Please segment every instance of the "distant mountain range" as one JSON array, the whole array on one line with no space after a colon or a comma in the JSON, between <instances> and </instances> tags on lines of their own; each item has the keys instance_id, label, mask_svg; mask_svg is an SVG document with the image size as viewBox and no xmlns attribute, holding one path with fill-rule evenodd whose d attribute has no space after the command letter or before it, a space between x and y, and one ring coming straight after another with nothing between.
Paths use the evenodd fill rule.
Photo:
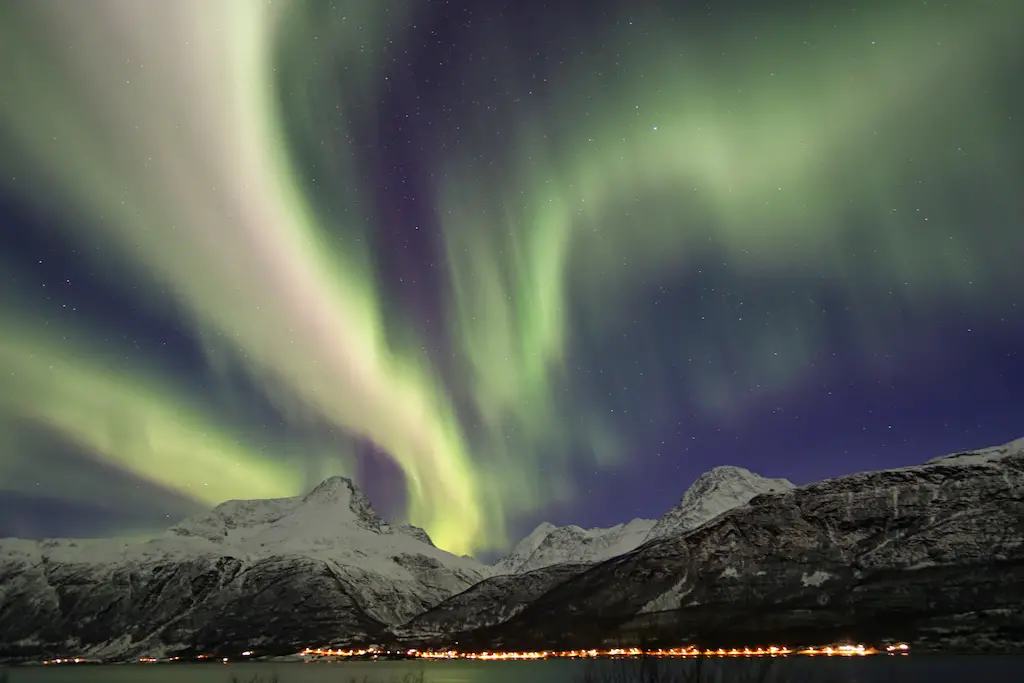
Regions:
<instances>
[{"instance_id":1,"label":"distant mountain range","mask_svg":"<svg viewBox=\"0 0 1024 683\"><path fill-rule=\"evenodd\" d=\"M568 647L642 643L719 645L798 641L902 639L920 646L1018 650L1024 640L1024 438L1004 446L946 456L916 467L855 474L800 487L733 467L719 467L701 476L660 520L635 520L606 530L541 525L493 567L437 549L422 529L383 521L350 479L330 478L304 497L227 502L144 543L98 540L0 540L0 658L15 661L74 655L114 660L182 653L291 652L308 645L403 641L421 646L446 646L454 642L483 649Z\"/></svg>"}]
</instances>

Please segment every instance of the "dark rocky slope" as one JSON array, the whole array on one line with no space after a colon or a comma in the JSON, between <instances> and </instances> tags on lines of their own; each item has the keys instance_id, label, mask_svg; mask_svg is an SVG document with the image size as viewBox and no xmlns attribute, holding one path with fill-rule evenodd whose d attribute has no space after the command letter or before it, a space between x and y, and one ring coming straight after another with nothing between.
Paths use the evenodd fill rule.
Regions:
<instances>
[{"instance_id":1,"label":"dark rocky slope","mask_svg":"<svg viewBox=\"0 0 1024 683\"><path fill-rule=\"evenodd\" d=\"M560 564L519 574L508 574L491 577L454 596L449 598L415 618L395 632L407 638L429 639L440 636L450 636L457 639L459 634L476 629L495 625L516 615L532 602L555 586L589 568L591 564Z\"/></svg>"}]
</instances>

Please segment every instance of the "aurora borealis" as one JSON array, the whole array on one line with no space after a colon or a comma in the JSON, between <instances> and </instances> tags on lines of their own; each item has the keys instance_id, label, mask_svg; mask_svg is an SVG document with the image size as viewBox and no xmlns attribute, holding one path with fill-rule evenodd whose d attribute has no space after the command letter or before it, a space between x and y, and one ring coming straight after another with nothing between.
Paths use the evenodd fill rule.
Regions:
<instances>
[{"instance_id":1,"label":"aurora borealis","mask_svg":"<svg viewBox=\"0 0 1024 683\"><path fill-rule=\"evenodd\" d=\"M103 517L111 530L135 531L229 498L295 495L329 473L355 476L384 510L424 526L439 545L457 553L500 550L518 530L552 514L590 525L660 514L703 469L726 462L797 480L909 463L947 451L1021 436L1024 323L1024 152L1020 36L1024 6L1016 0L831 2L816 8L795 2L629 3L178 0L25 0L0 7L0 277L0 487L11 534L63 529L55 505Z\"/></svg>"}]
</instances>

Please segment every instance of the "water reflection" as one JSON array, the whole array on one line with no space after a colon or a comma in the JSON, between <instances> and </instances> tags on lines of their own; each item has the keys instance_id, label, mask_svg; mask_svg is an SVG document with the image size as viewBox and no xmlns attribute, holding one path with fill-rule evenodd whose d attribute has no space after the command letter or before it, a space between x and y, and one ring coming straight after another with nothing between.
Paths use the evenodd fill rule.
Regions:
<instances>
[{"instance_id":1,"label":"water reflection","mask_svg":"<svg viewBox=\"0 0 1024 683\"><path fill-rule=\"evenodd\" d=\"M103 666L82 665L12 668L7 683L230 683L233 675L244 683L269 683L276 673L280 683L402 683L406 676L422 677L422 683L962 683L967 680L982 683L1021 683L1024 679L1024 656L976 656L968 657L918 655L909 657L839 658L786 658L755 660L685 660L606 660L586 661L560 660L484 662L478 661L394 661L292 664L251 663L229 664L170 664Z\"/></svg>"}]
</instances>

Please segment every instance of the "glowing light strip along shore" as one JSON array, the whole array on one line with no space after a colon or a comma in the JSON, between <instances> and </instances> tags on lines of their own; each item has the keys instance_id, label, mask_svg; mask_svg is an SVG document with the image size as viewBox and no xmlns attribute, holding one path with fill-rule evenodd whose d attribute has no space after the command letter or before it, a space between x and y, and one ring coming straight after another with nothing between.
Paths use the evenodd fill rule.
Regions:
<instances>
[{"instance_id":1,"label":"glowing light strip along shore","mask_svg":"<svg viewBox=\"0 0 1024 683\"><path fill-rule=\"evenodd\" d=\"M624 648L557 651L509 652L460 652L455 650L439 651L421 651L413 649L398 653L406 656L425 659L523 660L533 660L555 658L597 658L684 657L753 657L798 655L809 656L868 656L882 654L909 654L909 644L899 643L878 648L861 644L845 644L814 647L792 647L782 646L704 649L693 647L647 650L636 648ZM307 648L300 653L304 656L315 657L353 658L388 654L383 651L368 649L351 650Z\"/></svg>"},{"instance_id":2,"label":"glowing light strip along shore","mask_svg":"<svg viewBox=\"0 0 1024 683\"><path fill-rule=\"evenodd\" d=\"M305 648L297 654L306 658L343 660L351 658L400 656L421 659L500 661L511 660L539 660L561 658L574 659L661 657L659 658L726 657L842 656L909 655L910 647L904 642L878 648L861 644L844 644L815 647L794 647L782 646L704 649L693 647L647 650L636 648L589 649L585 650L512 652L462 652L454 650L432 651L409 650ZM145 657L137 659L138 663L146 664L185 661L218 661L222 663L259 658L255 651L245 651L239 658L221 657L206 654L188 658L179 657L159 658ZM40 664L49 665L96 663L98 661L78 657L48 659Z\"/></svg>"}]
</instances>

